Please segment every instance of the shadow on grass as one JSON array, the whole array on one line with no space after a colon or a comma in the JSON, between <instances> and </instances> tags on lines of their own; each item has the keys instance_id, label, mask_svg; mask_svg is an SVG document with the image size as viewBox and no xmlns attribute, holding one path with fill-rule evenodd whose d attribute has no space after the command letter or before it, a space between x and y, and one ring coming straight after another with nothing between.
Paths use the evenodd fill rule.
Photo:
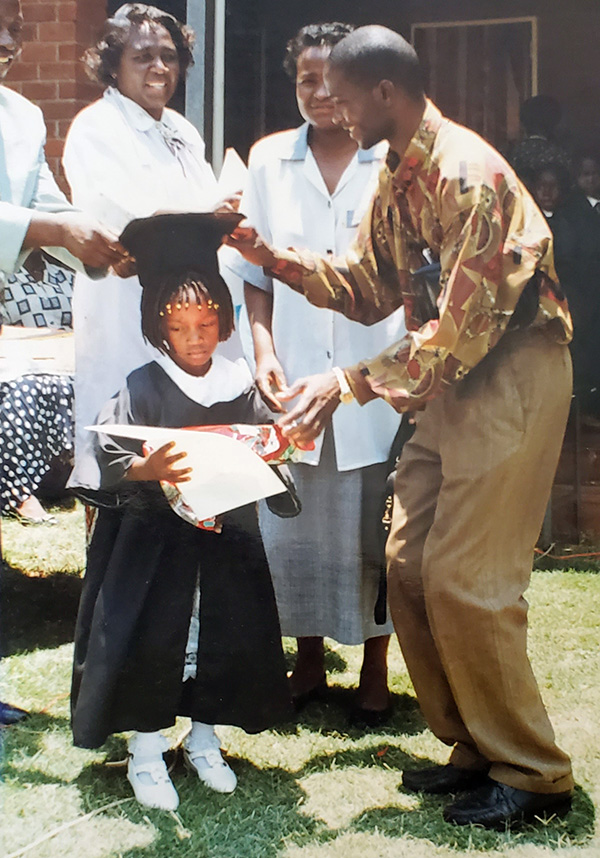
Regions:
<instances>
[{"instance_id":1,"label":"shadow on grass","mask_svg":"<svg viewBox=\"0 0 600 858\"><path fill-rule=\"evenodd\" d=\"M304 811L306 795L299 781L317 773L343 772L346 768L372 769L384 767L397 773L416 762L399 747L388 748L384 740L375 736L369 746L316 754L300 770L292 772L278 767L258 767L245 758L230 758L240 783L233 795L221 795L206 788L194 774L185 770L178 754L172 772L173 781L180 795L179 822L171 815L139 806L134 800L119 806L118 815L137 825L151 825L154 833L152 844L123 851L115 841L113 852L127 858L209 858L275 858L289 845L319 847L350 831L369 833L397 840L406 837L469 853L502 849L528 844L555 849L569 845L583 845L594 831L594 808L589 796L577 787L572 813L564 819L506 832L487 831L478 827L456 827L443 822L442 810L447 798L422 796L411 809L394 806L384 806L362 812L341 828L330 828L321 820ZM7 781L16 779L31 786L66 783L79 787L86 810L99 809L115 801L132 797L125 766L93 762L86 765L77 777L66 781L39 771L36 762L44 747L43 737L53 731L68 732L68 719L38 714L9 735L5 750L5 773ZM123 737L113 736L105 748L111 761L122 760L126 754ZM420 760L420 766L431 765L431 760Z\"/></svg>"},{"instance_id":2,"label":"shadow on grass","mask_svg":"<svg viewBox=\"0 0 600 858\"><path fill-rule=\"evenodd\" d=\"M550 556L540 558L535 558L533 568L534 571L542 571L572 573L583 572L600 574L600 560L598 557L589 559L573 557L567 557L560 559L554 559Z\"/></svg>"},{"instance_id":3,"label":"shadow on grass","mask_svg":"<svg viewBox=\"0 0 600 858\"><path fill-rule=\"evenodd\" d=\"M68 718L59 716L54 716L40 712L32 712L29 718L17 725L1 729L0 735L3 765L3 776L7 783L11 780L18 781L20 786L28 788L33 785L66 783L63 779L48 775L35 766L26 767L25 762L28 758L31 764L47 751L45 744L48 736L57 731L64 733L68 728Z\"/></svg>"},{"instance_id":4,"label":"shadow on grass","mask_svg":"<svg viewBox=\"0 0 600 858\"><path fill-rule=\"evenodd\" d=\"M57 573L43 577L31 577L5 563L2 567L2 632L1 649L3 656L40 649L53 648L73 640L75 623L82 582L78 576Z\"/></svg>"},{"instance_id":5,"label":"shadow on grass","mask_svg":"<svg viewBox=\"0 0 600 858\"><path fill-rule=\"evenodd\" d=\"M576 787L572 811L563 819L554 818L536 825L525 825L511 830L491 831L479 826L457 826L444 822L441 811L448 802L448 797L421 796L419 805L408 811L399 811L395 808L385 807L367 811L354 821L353 829L364 832L378 832L389 837L406 836L429 840L437 846L444 846L459 850L484 851L501 850L504 845L528 844L556 849L572 846L584 845L594 834L595 822L595 808L588 794L581 787Z\"/></svg>"},{"instance_id":6,"label":"shadow on grass","mask_svg":"<svg viewBox=\"0 0 600 858\"><path fill-rule=\"evenodd\" d=\"M311 702L297 715L295 720L278 730L288 736L297 733L299 727L310 728L322 735L339 734L348 735L354 739L360 738L362 734L374 735L394 733L408 735L416 735L426 729L426 724L422 716L416 699L413 695L392 693L391 697L393 709L391 717L385 724L375 728L362 728L350 726L349 717L355 701L356 689L330 684L325 699Z\"/></svg>"}]
</instances>

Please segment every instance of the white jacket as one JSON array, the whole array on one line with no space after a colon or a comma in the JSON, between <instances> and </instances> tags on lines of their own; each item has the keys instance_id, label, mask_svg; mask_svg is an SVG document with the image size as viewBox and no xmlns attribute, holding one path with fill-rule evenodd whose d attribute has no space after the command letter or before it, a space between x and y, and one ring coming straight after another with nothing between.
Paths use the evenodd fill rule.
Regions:
<instances>
[{"instance_id":1,"label":"white jacket","mask_svg":"<svg viewBox=\"0 0 600 858\"><path fill-rule=\"evenodd\" d=\"M41 110L19 94L4 86L0 86L0 273L11 274L19 268L29 252L22 247L34 210L48 213L69 211L73 208L59 189L47 164L44 153L46 131ZM63 248L45 248L53 255L72 267L80 268L82 264Z\"/></svg>"},{"instance_id":2,"label":"white jacket","mask_svg":"<svg viewBox=\"0 0 600 858\"><path fill-rule=\"evenodd\" d=\"M63 162L75 203L118 232L133 218L148 216L158 211L201 211L212 207L216 193L216 181L210 165L205 160L203 139L184 117L169 109L163 110L164 133L176 135L186 143L182 164L165 142L160 125L145 110L110 87L100 99L81 111L74 119L66 139ZM98 488L99 473L93 452L92 434L84 427L93 423L105 402L123 387L130 372L156 357L156 351L142 338L140 309L141 289L137 276L123 280L113 275L95 283L83 275L77 275L73 306L76 355L75 410L76 431L75 448L75 468L69 484Z\"/></svg>"}]
</instances>

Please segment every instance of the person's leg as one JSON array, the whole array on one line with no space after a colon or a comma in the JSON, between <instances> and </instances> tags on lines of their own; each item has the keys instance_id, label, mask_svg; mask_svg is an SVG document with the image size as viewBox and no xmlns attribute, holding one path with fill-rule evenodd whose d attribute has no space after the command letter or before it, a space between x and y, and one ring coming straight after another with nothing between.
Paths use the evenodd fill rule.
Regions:
<instances>
[{"instance_id":1,"label":"person's leg","mask_svg":"<svg viewBox=\"0 0 600 858\"><path fill-rule=\"evenodd\" d=\"M28 495L16 508L15 512L21 522L25 524L56 524L57 520L55 516L50 515L43 507L35 495Z\"/></svg>"},{"instance_id":2,"label":"person's leg","mask_svg":"<svg viewBox=\"0 0 600 858\"><path fill-rule=\"evenodd\" d=\"M364 710L375 712L381 712L388 709L390 702L390 696L387 681L387 656L390 638L388 634L367 639L364 644L363 662L361 667L360 678L355 704Z\"/></svg>"},{"instance_id":3,"label":"person's leg","mask_svg":"<svg viewBox=\"0 0 600 858\"><path fill-rule=\"evenodd\" d=\"M444 673L470 737L466 743L457 735L451 761L456 766L471 765L474 745L481 757L492 762L490 777L508 786L536 793L562 793L574 787L568 758L558 747L527 656L527 603L524 597L530 578L533 549L539 533L561 445L570 401L570 363L567 349L549 341L540 330L509 334L481 366L444 397L440 446L444 476L434 520L424 549L423 576L427 616ZM434 732L439 733L431 716L439 707L434 686L425 684L419 698Z\"/></svg>"},{"instance_id":4,"label":"person's leg","mask_svg":"<svg viewBox=\"0 0 600 858\"><path fill-rule=\"evenodd\" d=\"M3 508L14 510L25 523L55 523L55 519L47 514L35 497L35 493L54 458L71 449L73 431L71 407L73 395L72 382L67 378L50 375L26 376L1 384L0 415L0 428L2 439L0 462L0 502Z\"/></svg>"},{"instance_id":5,"label":"person's leg","mask_svg":"<svg viewBox=\"0 0 600 858\"><path fill-rule=\"evenodd\" d=\"M403 655L423 714L432 730L440 740L451 746L458 742L472 749L471 758L462 760L461 765L466 768L481 769L487 767L487 761L481 758L461 718L432 634L426 609L421 568L425 544L435 516L439 490L442 483L442 467L438 448L442 416L441 401L433 400L424 411L417 414L415 435L406 444L398 465L391 527L386 549L388 564L388 595L390 610Z\"/></svg>"},{"instance_id":6,"label":"person's leg","mask_svg":"<svg viewBox=\"0 0 600 858\"><path fill-rule=\"evenodd\" d=\"M290 676L290 686L293 699L301 700L323 686L325 679L324 652L324 643L322 637L298 637L297 642L297 654L294 668Z\"/></svg>"}]
</instances>

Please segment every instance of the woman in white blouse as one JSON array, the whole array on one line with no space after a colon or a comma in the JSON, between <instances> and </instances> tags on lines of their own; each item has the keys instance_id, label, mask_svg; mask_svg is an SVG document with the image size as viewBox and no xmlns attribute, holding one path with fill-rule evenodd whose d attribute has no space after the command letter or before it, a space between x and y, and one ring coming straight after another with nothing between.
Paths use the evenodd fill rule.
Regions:
<instances>
[{"instance_id":1,"label":"woman in white blouse","mask_svg":"<svg viewBox=\"0 0 600 858\"><path fill-rule=\"evenodd\" d=\"M217 181L205 157L204 142L194 127L178 113L166 107L192 60L193 32L166 13L154 7L134 3L124 5L105 24L103 36L84 56L89 76L106 87L103 97L78 113L67 135L63 163L75 205L93 214L119 233L130 220L162 210L199 211L214 207ZM154 351L142 338L140 316L141 287L136 276L125 279L110 276L96 283L78 274L73 307L76 351L75 416L76 425L75 466L70 485L97 489L100 475L92 452L92 433L84 429L94 421L103 404L124 385L128 373L154 358Z\"/></svg>"},{"instance_id":2,"label":"woman in white blouse","mask_svg":"<svg viewBox=\"0 0 600 858\"><path fill-rule=\"evenodd\" d=\"M386 661L391 624L375 625L373 614L378 585L377 554L373 544L379 498L383 490L385 465L400 418L381 400L361 408L355 403L337 408L330 428L316 441L316 448L294 471L304 511L295 519L273 521L264 516L261 524L275 586L283 633L298 638L298 655L290 683L298 706L326 692L323 639L327 635L344 644L366 644L353 720L380 724L390 711ZM277 246L306 247L321 253L345 254L375 188L386 145L362 152L345 130L333 123L333 106L323 83L324 64L331 48L353 28L338 23L305 26L289 44L285 67L295 82L299 110L306 122L300 128L271 135L254 145L250 158L248 182L240 208L259 232ZM283 410L275 394L299 378L353 363L399 339L404 333L403 311L372 327L365 327L327 309L320 309L241 259L233 269L245 279L246 301L253 334L257 384L275 412Z\"/></svg>"}]
</instances>

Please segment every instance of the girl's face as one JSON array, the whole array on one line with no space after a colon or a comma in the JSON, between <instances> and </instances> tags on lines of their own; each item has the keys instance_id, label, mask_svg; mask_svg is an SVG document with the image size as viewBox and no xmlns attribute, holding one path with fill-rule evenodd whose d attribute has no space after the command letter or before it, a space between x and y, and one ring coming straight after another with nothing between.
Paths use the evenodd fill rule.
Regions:
<instances>
[{"instance_id":1,"label":"girl's face","mask_svg":"<svg viewBox=\"0 0 600 858\"><path fill-rule=\"evenodd\" d=\"M593 158L585 158L581 163L577 181L580 188L586 195L595 198L600 197L600 167L597 161Z\"/></svg>"},{"instance_id":2,"label":"girl's face","mask_svg":"<svg viewBox=\"0 0 600 858\"><path fill-rule=\"evenodd\" d=\"M142 107L156 120L160 120L164 108L175 92L179 77L180 67L177 50L169 32L162 26L150 26L147 22L134 29L130 38L123 50L116 76L119 91Z\"/></svg>"},{"instance_id":3,"label":"girl's face","mask_svg":"<svg viewBox=\"0 0 600 858\"><path fill-rule=\"evenodd\" d=\"M536 201L542 210L546 212L554 213L560 202L561 189L557 178L553 171L543 171L539 176L533 188L533 194Z\"/></svg>"},{"instance_id":4,"label":"girl's face","mask_svg":"<svg viewBox=\"0 0 600 858\"><path fill-rule=\"evenodd\" d=\"M178 366L190 375L204 376L210 368L212 356L219 342L219 313L205 302L197 304L193 295L190 300L168 304L164 311L163 324L164 336L169 346L169 355Z\"/></svg>"}]
</instances>

